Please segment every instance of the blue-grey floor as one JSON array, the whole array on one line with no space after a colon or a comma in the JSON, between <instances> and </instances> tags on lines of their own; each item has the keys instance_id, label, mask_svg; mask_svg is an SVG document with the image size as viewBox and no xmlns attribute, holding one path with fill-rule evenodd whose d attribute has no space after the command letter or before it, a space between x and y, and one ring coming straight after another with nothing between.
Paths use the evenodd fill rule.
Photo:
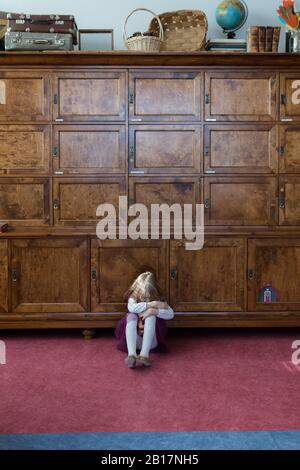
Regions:
<instances>
[{"instance_id":1,"label":"blue-grey floor","mask_svg":"<svg viewBox=\"0 0 300 470\"><path fill-rule=\"evenodd\" d=\"M300 431L258 431L256 432L183 432L121 433L75 433L53 434L32 434L0 435L0 450L300 450Z\"/></svg>"}]
</instances>

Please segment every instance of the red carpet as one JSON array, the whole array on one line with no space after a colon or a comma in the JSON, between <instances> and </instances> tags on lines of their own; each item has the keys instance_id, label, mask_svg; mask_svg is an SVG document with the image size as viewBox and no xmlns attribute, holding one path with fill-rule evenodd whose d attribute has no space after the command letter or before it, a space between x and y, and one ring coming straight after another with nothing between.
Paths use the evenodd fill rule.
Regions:
<instances>
[{"instance_id":1,"label":"red carpet","mask_svg":"<svg viewBox=\"0 0 300 470\"><path fill-rule=\"evenodd\" d=\"M24 332L0 333L0 339L6 341L7 353L7 365L0 365L1 396L0 407L0 434L11 433L52 433L75 432L186 431L275 430L300 430L300 412L299 401L300 369L291 364L291 343L300 337L300 330L218 330L170 331L168 341L170 352L166 354L153 354L153 369L128 370L123 363L125 355L115 349L115 342L111 331L100 332L93 341L84 341L78 332Z\"/></svg>"}]
</instances>

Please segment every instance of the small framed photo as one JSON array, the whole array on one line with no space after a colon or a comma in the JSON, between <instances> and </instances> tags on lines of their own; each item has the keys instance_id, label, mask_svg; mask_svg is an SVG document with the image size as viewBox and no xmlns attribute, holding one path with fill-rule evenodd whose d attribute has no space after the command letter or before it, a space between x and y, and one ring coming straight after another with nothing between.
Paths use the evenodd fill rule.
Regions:
<instances>
[{"instance_id":1,"label":"small framed photo","mask_svg":"<svg viewBox=\"0 0 300 470\"><path fill-rule=\"evenodd\" d=\"M114 33L113 29L79 29L79 50L84 50L105 51L114 50Z\"/></svg>"}]
</instances>

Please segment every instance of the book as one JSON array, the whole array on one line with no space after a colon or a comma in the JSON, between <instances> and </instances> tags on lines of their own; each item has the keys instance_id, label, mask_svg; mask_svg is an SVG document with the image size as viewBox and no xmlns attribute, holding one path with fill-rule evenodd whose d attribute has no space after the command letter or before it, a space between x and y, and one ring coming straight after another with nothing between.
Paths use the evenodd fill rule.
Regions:
<instances>
[{"instance_id":1,"label":"book","mask_svg":"<svg viewBox=\"0 0 300 470\"><path fill-rule=\"evenodd\" d=\"M273 27L266 27L266 37L265 52L272 52L273 36Z\"/></svg>"},{"instance_id":2,"label":"book","mask_svg":"<svg viewBox=\"0 0 300 470\"><path fill-rule=\"evenodd\" d=\"M249 52L259 52L259 27L257 26L251 26L248 31L247 50Z\"/></svg>"},{"instance_id":3,"label":"book","mask_svg":"<svg viewBox=\"0 0 300 470\"><path fill-rule=\"evenodd\" d=\"M272 52L278 52L279 44L280 37L281 27L274 27L273 30L273 35L272 48Z\"/></svg>"},{"instance_id":4,"label":"book","mask_svg":"<svg viewBox=\"0 0 300 470\"><path fill-rule=\"evenodd\" d=\"M266 27L260 26L258 31L259 41L259 52L265 52L266 46Z\"/></svg>"}]
</instances>

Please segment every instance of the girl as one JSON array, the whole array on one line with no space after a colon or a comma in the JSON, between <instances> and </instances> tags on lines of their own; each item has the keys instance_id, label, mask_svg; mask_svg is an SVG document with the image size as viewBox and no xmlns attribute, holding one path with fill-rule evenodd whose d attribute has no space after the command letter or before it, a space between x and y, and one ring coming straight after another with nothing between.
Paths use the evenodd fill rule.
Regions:
<instances>
[{"instance_id":1,"label":"girl","mask_svg":"<svg viewBox=\"0 0 300 470\"><path fill-rule=\"evenodd\" d=\"M128 352L125 362L129 368L135 368L137 362L147 367L152 366L149 357L150 350L160 350L165 349L164 340L167 330L165 320L173 319L174 313L172 309L165 301L161 291L152 272L145 272L138 276L127 292L126 295L128 299L128 314L118 324L116 331L116 336L118 340L118 349ZM141 351L137 357L137 349Z\"/></svg>"}]
</instances>

